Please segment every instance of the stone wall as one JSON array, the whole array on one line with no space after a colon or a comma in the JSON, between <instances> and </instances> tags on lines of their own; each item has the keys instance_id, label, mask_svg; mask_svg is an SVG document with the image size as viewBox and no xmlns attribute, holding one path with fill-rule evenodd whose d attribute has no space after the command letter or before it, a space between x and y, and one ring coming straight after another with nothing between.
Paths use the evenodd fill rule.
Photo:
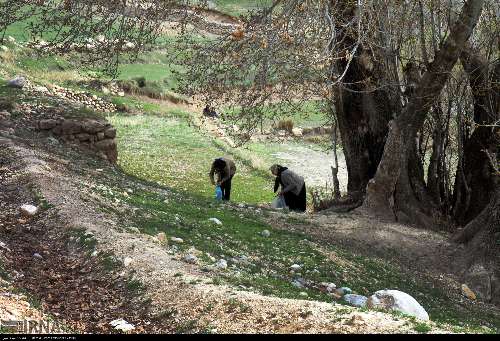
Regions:
<instances>
[{"instance_id":1,"label":"stone wall","mask_svg":"<svg viewBox=\"0 0 500 341\"><path fill-rule=\"evenodd\" d=\"M43 119L38 122L38 128L43 131L48 131L63 141L76 144L87 149L94 151L101 157L113 163L117 162L118 151L115 139L116 135L116 129L112 127L109 123L103 120L91 119L78 120L76 119Z\"/></svg>"}]
</instances>

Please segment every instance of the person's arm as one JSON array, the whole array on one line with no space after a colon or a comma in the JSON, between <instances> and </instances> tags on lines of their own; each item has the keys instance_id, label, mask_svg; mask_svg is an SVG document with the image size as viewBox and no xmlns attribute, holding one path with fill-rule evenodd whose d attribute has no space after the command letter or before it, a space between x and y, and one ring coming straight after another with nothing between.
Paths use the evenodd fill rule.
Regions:
<instances>
[{"instance_id":1,"label":"person's arm","mask_svg":"<svg viewBox=\"0 0 500 341\"><path fill-rule=\"evenodd\" d=\"M214 177L215 169L213 163L212 164L211 169L209 175L212 185L215 185Z\"/></svg>"},{"instance_id":2,"label":"person's arm","mask_svg":"<svg viewBox=\"0 0 500 341\"><path fill-rule=\"evenodd\" d=\"M274 193L276 193L280 185L279 177L277 176L276 175L274 186Z\"/></svg>"}]
</instances>

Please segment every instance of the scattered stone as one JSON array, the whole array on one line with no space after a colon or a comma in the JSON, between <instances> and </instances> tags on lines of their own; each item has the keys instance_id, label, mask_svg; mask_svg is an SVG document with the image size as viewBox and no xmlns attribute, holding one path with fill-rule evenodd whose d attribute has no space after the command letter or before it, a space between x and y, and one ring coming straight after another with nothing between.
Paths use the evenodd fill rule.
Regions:
<instances>
[{"instance_id":1,"label":"scattered stone","mask_svg":"<svg viewBox=\"0 0 500 341\"><path fill-rule=\"evenodd\" d=\"M179 243L184 243L183 239L175 237L172 237L171 240L172 242Z\"/></svg>"},{"instance_id":2,"label":"scattered stone","mask_svg":"<svg viewBox=\"0 0 500 341\"><path fill-rule=\"evenodd\" d=\"M262 236L268 238L266 237L270 237L270 232L268 230L264 230L263 232L262 230Z\"/></svg>"},{"instance_id":3,"label":"scattered stone","mask_svg":"<svg viewBox=\"0 0 500 341\"><path fill-rule=\"evenodd\" d=\"M471 300L476 300L476 298L477 298L475 294L466 284L462 284L461 288L462 290L462 294L466 297Z\"/></svg>"},{"instance_id":4,"label":"scattered stone","mask_svg":"<svg viewBox=\"0 0 500 341\"><path fill-rule=\"evenodd\" d=\"M94 250L91 255L92 257L96 257L98 254L97 250Z\"/></svg>"},{"instance_id":5,"label":"scattered stone","mask_svg":"<svg viewBox=\"0 0 500 341\"><path fill-rule=\"evenodd\" d=\"M107 138L114 139L116 136L116 129L114 128L110 128L104 131L104 133L105 137Z\"/></svg>"},{"instance_id":6,"label":"scattered stone","mask_svg":"<svg viewBox=\"0 0 500 341\"><path fill-rule=\"evenodd\" d=\"M123 332L126 332L131 331L135 329L135 326L122 319L118 319L113 321L112 322L111 320L110 325L114 327L114 329L119 330Z\"/></svg>"},{"instance_id":7,"label":"scattered stone","mask_svg":"<svg viewBox=\"0 0 500 341\"><path fill-rule=\"evenodd\" d=\"M209 221L212 222L217 225L222 225L222 223L219 219L215 218L210 218Z\"/></svg>"},{"instance_id":8,"label":"scattered stone","mask_svg":"<svg viewBox=\"0 0 500 341\"><path fill-rule=\"evenodd\" d=\"M184 261L190 264L196 264L198 260L199 259L195 256L191 254L189 254L184 257Z\"/></svg>"},{"instance_id":9,"label":"scattered stone","mask_svg":"<svg viewBox=\"0 0 500 341\"><path fill-rule=\"evenodd\" d=\"M133 259L129 257L125 257L123 263L125 267L128 267L133 261Z\"/></svg>"},{"instance_id":10,"label":"scattered stone","mask_svg":"<svg viewBox=\"0 0 500 341\"><path fill-rule=\"evenodd\" d=\"M0 249L3 249L10 252L10 250L5 243L0 241Z\"/></svg>"},{"instance_id":11,"label":"scattered stone","mask_svg":"<svg viewBox=\"0 0 500 341\"><path fill-rule=\"evenodd\" d=\"M122 97L123 97L125 96L125 92L121 91L117 93L117 96Z\"/></svg>"},{"instance_id":12,"label":"scattered stone","mask_svg":"<svg viewBox=\"0 0 500 341\"><path fill-rule=\"evenodd\" d=\"M9 50L10 49L6 46L2 45L1 47L0 45L0 51L4 52L8 52Z\"/></svg>"},{"instance_id":13,"label":"scattered stone","mask_svg":"<svg viewBox=\"0 0 500 341\"><path fill-rule=\"evenodd\" d=\"M336 285L333 283L327 283L326 287L326 291L328 292L332 292L336 289Z\"/></svg>"},{"instance_id":14,"label":"scattered stone","mask_svg":"<svg viewBox=\"0 0 500 341\"><path fill-rule=\"evenodd\" d=\"M227 269L228 265L226 261L227 260L221 259L216 263L216 267L218 267L220 269Z\"/></svg>"},{"instance_id":15,"label":"scattered stone","mask_svg":"<svg viewBox=\"0 0 500 341\"><path fill-rule=\"evenodd\" d=\"M8 36L7 39L8 42L11 43L15 43L16 41L16 39L14 37L10 36Z\"/></svg>"},{"instance_id":16,"label":"scattered stone","mask_svg":"<svg viewBox=\"0 0 500 341\"><path fill-rule=\"evenodd\" d=\"M25 86L27 82L25 77L20 76L16 76L14 79L10 80L7 84L7 86L13 88L17 88L21 89Z\"/></svg>"},{"instance_id":17,"label":"scattered stone","mask_svg":"<svg viewBox=\"0 0 500 341\"><path fill-rule=\"evenodd\" d=\"M166 242L166 234L164 232L160 232L159 234L158 232L157 239L158 241L163 244L164 243Z\"/></svg>"},{"instance_id":18,"label":"scattered stone","mask_svg":"<svg viewBox=\"0 0 500 341\"><path fill-rule=\"evenodd\" d=\"M300 280L300 278L292 281L292 285L297 288L301 289L305 288L305 286L303 282L303 281Z\"/></svg>"},{"instance_id":19,"label":"scattered stone","mask_svg":"<svg viewBox=\"0 0 500 341\"><path fill-rule=\"evenodd\" d=\"M289 268L293 271L299 271L301 270L301 266L297 264L294 264Z\"/></svg>"},{"instance_id":20,"label":"scattered stone","mask_svg":"<svg viewBox=\"0 0 500 341\"><path fill-rule=\"evenodd\" d=\"M38 253L34 253L33 256L33 257L41 260L42 258L43 260L43 256Z\"/></svg>"},{"instance_id":21,"label":"scattered stone","mask_svg":"<svg viewBox=\"0 0 500 341\"><path fill-rule=\"evenodd\" d=\"M26 217L33 217L38 212L38 208L32 205L26 204L20 207L21 214L25 216Z\"/></svg>"},{"instance_id":22,"label":"scattered stone","mask_svg":"<svg viewBox=\"0 0 500 341\"><path fill-rule=\"evenodd\" d=\"M292 135L296 137L302 137L303 135L303 130L300 128L293 128L292 131Z\"/></svg>"},{"instance_id":23,"label":"scattered stone","mask_svg":"<svg viewBox=\"0 0 500 341\"><path fill-rule=\"evenodd\" d=\"M411 296L403 292L396 290L381 290L374 293L374 295L370 296L366 302L366 306L371 309L395 310L411 316L413 316L422 320L429 320L429 315L421 305Z\"/></svg>"},{"instance_id":24,"label":"scattered stone","mask_svg":"<svg viewBox=\"0 0 500 341\"><path fill-rule=\"evenodd\" d=\"M343 296L349 294L353 293L352 292L352 290L350 288L346 287L340 287L342 288L335 289L334 292L339 295Z\"/></svg>"},{"instance_id":25,"label":"scattered stone","mask_svg":"<svg viewBox=\"0 0 500 341\"><path fill-rule=\"evenodd\" d=\"M48 88L43 86L36 86L33 90L36 92L44 93L45 94L49 92Z\"/></svg>"},{"instance_id":26,"label":"scattered stone","mask_svg":"<svg viewBox=\"0 0 500 341\"><path fill-rule=\"evenodd\" d=\"M359 295L353 294L345 294L347 295L343 296L343 300L350 304L351 305L357 307L362 307L366 306L366 303L368 299L366 296Z\"/></svg>"}]
</instances>

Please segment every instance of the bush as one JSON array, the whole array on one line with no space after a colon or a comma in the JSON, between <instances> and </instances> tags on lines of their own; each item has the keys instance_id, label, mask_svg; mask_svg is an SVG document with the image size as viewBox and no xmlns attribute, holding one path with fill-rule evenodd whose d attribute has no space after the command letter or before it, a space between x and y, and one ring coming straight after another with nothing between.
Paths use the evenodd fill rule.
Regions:
<instances>
[{"instance_id":1,"label":"bush","mask_svg":"<svg viewBox=\"0 0 500 341\"><path fill-rule=\"evenodd\" d=\"M292 131L294 127L294 122L290 119L286 119L288 120L282 120L278 121L277 126L276 124L276 129L280 130L284 130L290 133L292 133Z\"/></svg>"}]
</instances>

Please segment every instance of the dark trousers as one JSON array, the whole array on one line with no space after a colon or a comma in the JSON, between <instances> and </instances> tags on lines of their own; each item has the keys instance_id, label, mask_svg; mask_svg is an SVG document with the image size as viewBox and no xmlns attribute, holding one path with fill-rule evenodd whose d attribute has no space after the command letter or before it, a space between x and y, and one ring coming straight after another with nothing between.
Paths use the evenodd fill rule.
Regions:
<instances>
[{"instance_id":1,"label":"dark trousers","mask_svg":"<svg viewBox=\"0 0 500 341\"><path fill-rule=\"evenodd\" d=\"M306 188L305 184L304 184L299 194L297 195L291 192L285 193L284 196L285 201L290 210L300 212L305 212L306 210Z\"/></svg>"},{"instance_id":2,"label":"dark trousers","mask_svg":"<svg viewBox=\"0 0 500 341\"><path fill-rule=\"evenodd\" d=\"M228 180L224 182L220 185L222 192L223 196L223 200L228 201L230 200L231 187L231 183L233 176L231 176Z\"/></svg>"}]
</instances>

